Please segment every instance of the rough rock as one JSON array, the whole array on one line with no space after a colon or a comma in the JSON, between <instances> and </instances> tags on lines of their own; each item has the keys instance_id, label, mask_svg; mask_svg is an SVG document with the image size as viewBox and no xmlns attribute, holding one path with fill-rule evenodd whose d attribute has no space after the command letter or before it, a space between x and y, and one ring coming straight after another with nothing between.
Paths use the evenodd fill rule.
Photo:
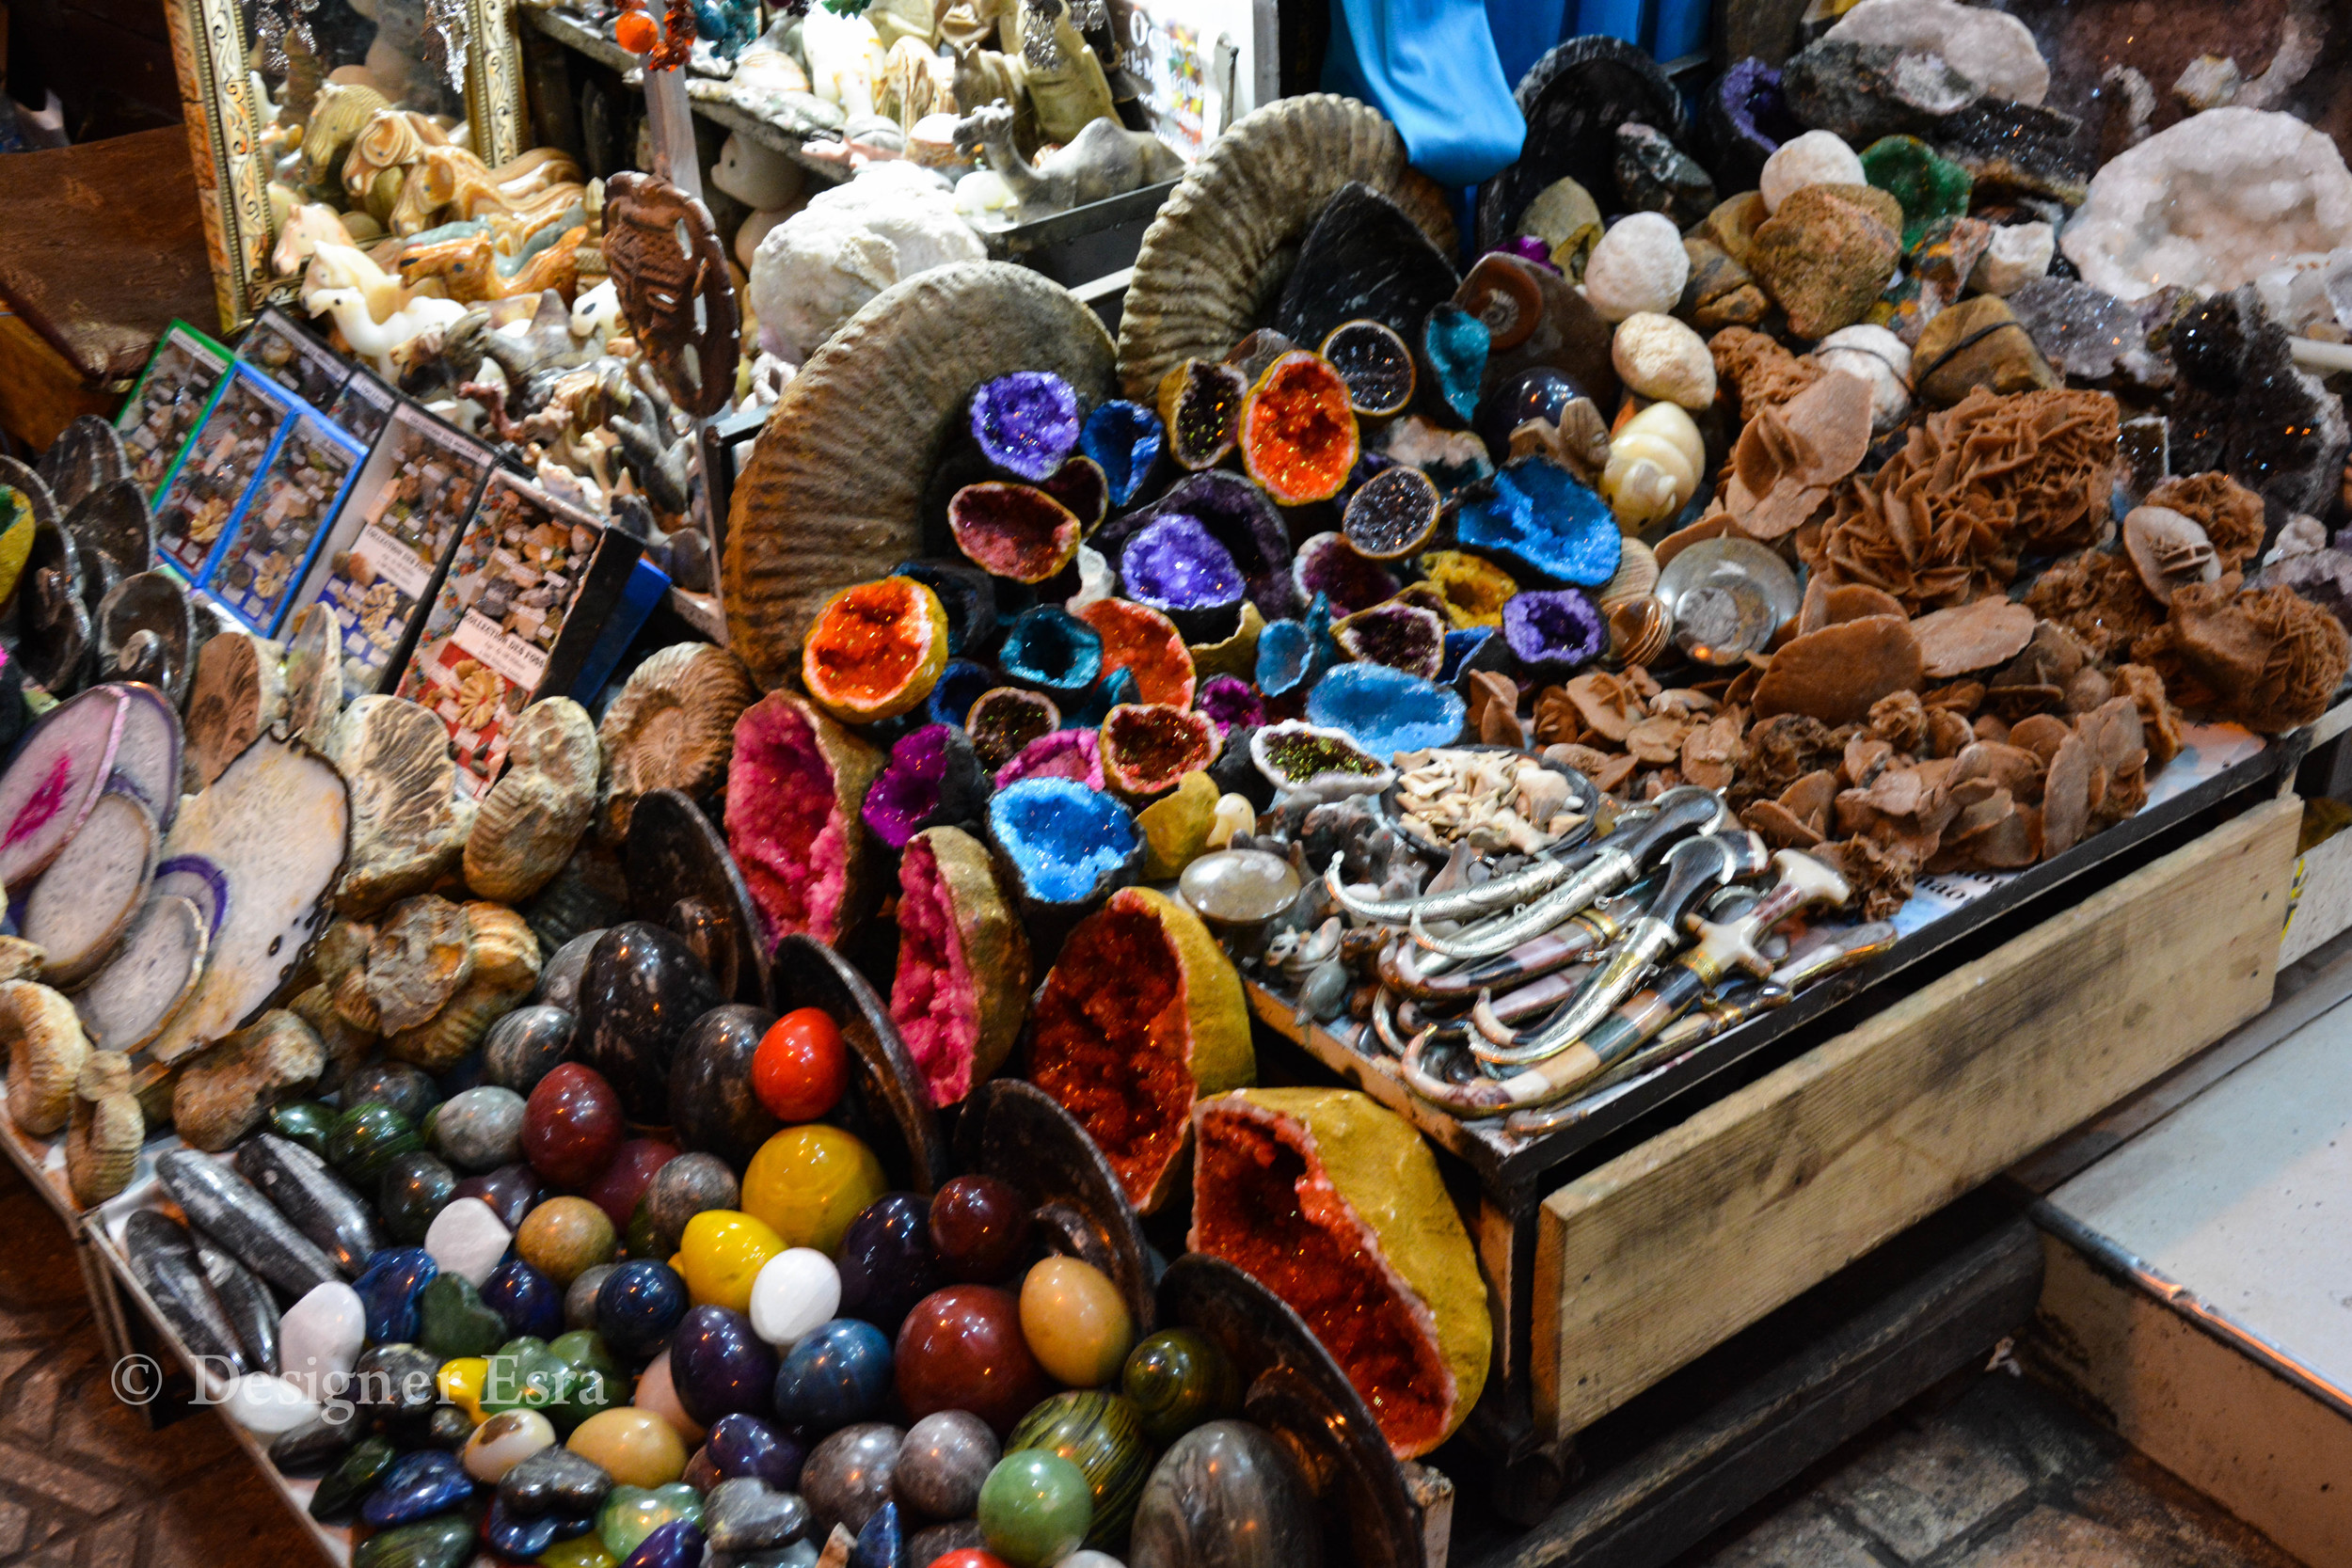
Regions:
<instances>
[{"instance_id":1,"label":"rough rock","mask_svg":"<svg viewBox=\"0 0 2352 1568\"><path fill-rule=\"evenodd\" d=\"M1891 198L1867 186L1815 185L1800 188L1757 230L1749 266L1787 313L1790 331L1803 338L1819 338L1865 319L1896 269L1900 257L1899 209Z\"/></svg>"},{"instance_id":2,"label":"rough rock","mask_svg":"<svg viewBox=\"0 0 2352 1568\"><path fill-rule=\"evenodd\" d=\"M1782 89L1791 114L1805 126L1835 132L1851 145L1867 145L1889 134L1926 135L1979 96L1975 82L1937 55L1883 44L1852 42L1823 38L1790 59L1783 69Z\"/></svg>"},{"instance_id":3,"label":"rough rock","mask_svg":"<svg viewBox=\"0 0 2352 1568\"><path fill-rule=\"evenodd\" d=\"M1824 37L1834 41L1891 46L1939 56L1971 79L1977 92L2033 104L2041 104L2049 87L2049 71L2026 24L2010 15L1953 0L1860 0Z\"/></svg>"}]
</instances>

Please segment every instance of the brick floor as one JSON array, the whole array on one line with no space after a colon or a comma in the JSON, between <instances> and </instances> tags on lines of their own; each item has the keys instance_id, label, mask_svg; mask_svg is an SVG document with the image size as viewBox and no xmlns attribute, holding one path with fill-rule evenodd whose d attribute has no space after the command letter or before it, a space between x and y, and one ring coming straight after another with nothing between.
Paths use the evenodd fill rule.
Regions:
<instances>
[{"instance_id":1,"label":"brick floor","mask_svg":"<svg viewBox=\"0 0 2352 1568\"><path fill-rule=\"evenodd\" d=\"M1676 1568L2301 1568L2295 1560L2040 1386L1997 1370L1961 1381L1891 1418L1683 1559Z\"/></svg>"},{"instance_id":2,"label":"brick floor","mask_svg":"<svg viewBox=\"0 0 2352 1568\"><path fill-rule=\"evenodd\" d=\"M90 1568L212 1568L231 1563L303 1568L321 1560L315 1546L212 1412L199 1412L158 1432L115 1400L107 1386L108 1369L77 1264L63 1226L10 1165L0 1166L0 1562Z\"/></svg>"}]
</instances>

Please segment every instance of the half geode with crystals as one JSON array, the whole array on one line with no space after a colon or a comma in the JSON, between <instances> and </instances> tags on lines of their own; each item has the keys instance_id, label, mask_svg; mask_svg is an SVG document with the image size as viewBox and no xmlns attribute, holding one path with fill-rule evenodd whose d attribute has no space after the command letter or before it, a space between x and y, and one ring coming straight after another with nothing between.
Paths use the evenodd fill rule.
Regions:
<instances>
[{"instance_id":1,"label":"half geode with crystals","mask_svg":"<svg viewBox=\"0 0 2352 1568\"><path fill-rule=\"evenodd\" d=\"M890 1014L936 1105L955 1104L1004 1065L1025 1017L1032 976L1027 937L999 881L998 869L982 842L956 827L933 827L908 840L899 864L898 950L890 1000Z\"/></svg>"},{"instance_id":2,"label":"half geode with crystals","mask_svg":"<svg viewBox=\"0 0 2352 1568\"><path fill-rule=\"evenodd\" d=\"M1379 664L1351 663L1335 668L1317 684L1307 702L1307 718L1313 722L1347 734L1368 752L1377 757L1451 744L1461 736L1467 707L1459 694L1428 679Z\"/></svg>"},{"instance_id":3,"label":"half geode with crystals","mask_svg":"<svg viewBox=\"0 0 2352 1568\"><path fill-rule=\"evenodd\" d=\"M1221 733L1209 715L1166 705L1130 704L1111 707L1100 729L1103 773L1109 786L1131 799L1145 800L1174 787L1185 774L1207 768L1215 759L1221 746Z\"/></svg>"},{"instance_id":4,"label":"half geode with crystals","mask_svg":"<svg viewBox=\"0 0 2352 1568\"><path fill-rule=\"evenodd\" d=\"M1502 634L1512 653L1523 666L1544 674L1564 674L1599 656L1608 643L1608 628L1598 610L1586 594L1575 589L1524 591L1511 598L1502 609Z\"/></svg>"},{"instance_id":5,"label":"half geode with crystals","mask_svg":"<svg viewBox=\"0 0 2352 1568\"><path fill-rule=\"evenodd\" d=\"M1025 912L1065 915L1084 909L1138 877L1144 855L1144 843L1126 806L1099 788L1068 778L1030 777L1001 787L990 803L986 823L989 840L1012 873Z\"/></svg>"},{"instance_id":6,"label":"half geode with crystals","mask_svg":"<svg viewBox=\"0 0 2352 1568\"><path fill-rule=\"evenodd\" d=\"M1077 446L1082 429L1077 394L1064 378L1048 372L1020 371L984 382L972 395L968 417L968 430L981 455L995 467L1033 484L1052 478Z\"/></svg>"},{"instance_id":7,"label":"half geode with crystals","mask_svg":"<svg viewBox=\"0 0 2352 1568\"><path fill-rule=\"evenodd\" d=\"M1352 659L1387 666L1426 678L1438 677L1444 660L1445 624L1436 612L1420 605L1392 601L1363 610L1340 621L1333 629L1340 646Z\"/></svg>"},{"instance_id":8,"label":"half geode with crystals","mask_svg":"<svg viewBox=\"0 0 2352 1568\"><path fill-rule=\"evenodd\" d=\"M774 691L743 711L735 726L724 817L728 845L767 929L768 945L795 931L832 943L869 911L866 828L861 810L884 761L881 753L794 692Z\"/></svg>"},{"instance_id":9,"label":"half geode with crystals","mask_svg":"<svg viewBox=\"0 0 2352 1568\"><path fill-rule=\"evenodd\" d=\"M930 828L977 820L992 784L964 730L945 724L930 724L907 733L893 745L888 762L866 794L860 816L875 836L893 849L902 849L918 832Z\"/></svg>"},{"instance_id":10,"label":"half geode with crystals","mask_svg":"<svg viewBox=\"0 0 2352 1568\"><path fill-rule=\"evenodd\" d=\"M1120 576L1130 598L1161 612L1188 636L1209 636L1231 624L1231 612L1246 598L1248 584L1230 551L1196 515L1172 512L1152 519L1128 540L1119 561Z\"/></svg>"},{"instance_id":11,"label":"half geode with crystals","mask_svg":"<svg viewBox=\"0 0 2352 1568\"><path fill-rule=\"evenodd\" d=\"M1369 752L1345 731L1296 721L1258 727L1249 737L1249 753L1259 771L1279 793L1309 800L1333 800L1384 790L1396 780L1393 768Z\"/></svg>"},{"instance_id":12,"label":"half geode with crystals","mask_svg":"<svg viewBox=\"0 0 2352 1568\"><path fill-rule=\"evenodd\" d=\"M1161 517L1178 514L1193 518L1225 551L1244 579L1247 595L1269 621L1295 614L1307 596L1298 594L1291 578L1292 541L1281 514L1262 490L1243 475L1222 468L1187 474L1149 505L1105 524L1094 537L1094 547L1110 554Z\"/></svg>"}]
</instances>

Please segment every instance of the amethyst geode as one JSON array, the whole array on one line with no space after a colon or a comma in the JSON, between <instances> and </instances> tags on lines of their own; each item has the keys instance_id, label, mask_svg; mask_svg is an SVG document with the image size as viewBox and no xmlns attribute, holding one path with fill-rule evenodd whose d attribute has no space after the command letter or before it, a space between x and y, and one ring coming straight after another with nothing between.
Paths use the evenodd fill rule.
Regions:
<instances>
[{"instance_id":1,"label":"amethyst geode","mask_svg":"<svg viewBox=\"0 0 2352 1568\"><path fill-rule=\"evenodd\" d=\"M868 790L860 813L867 828L893 849L902 848L916 833L931 827L976 821L992 786L968 736L961 728L936 722L907 733L892 748L887 765Z\"/></svg>"},{"instance_id":2,"label":"amethyst geode","mask_svg":"<svg viewBox=\"0 0 2352 1568\"><path fill-rule=\"evenodd\" d=\"M1584 593L1572 589L1522 591L1507 601L1502 610L1502 634L1511 651L1523 666L1541 673L1563 673L1597 657L1607 644L1607 626L1597 608Z\"/></svg>"},{"instance_id":3,"label":"amethyst geode","mask_svg":"<svg viewBox=\"0 0 2352 1568\"><path fill-rule=\"evenodd\" d=\"M1334 611L1344 616L1393 598L1402 586L1395 576L1384 566L1363 556L1339 532L1324 532L1312 536L1300 545L1292 573L1302 598L1327 594Z\"/></svg>"},{"instance_id":4,"label":"amethyst geode","mask_svg":"<svg viewBox=\"0 0 2352 1568\"><path fill-rule=\"evenodd\" d=\"M1253 685L1233 674L1218 674L1200 684L1195 698L1195 708L1212 721L1221 734L1230 737L1236 728L1248 730L1264 723L1266 715L1262 698Z\"/></svg>"},{"instance_id":5,"label":"amethyst geode","mask_svg":"<svg viewBox=\"0 0 2352 1568\"><path fill-rule=\"evenodd\" d=\"M1048 372L1016 372L983 383L971 396L968 429L983 456L996 467L1032 483L1053 477L1078 444L1081 428L1077 394L1066 380Z\"/></svg>"},{"instance_id":6,"label":"amethyst geode","mask_svg":"<svg viewBox=\"0 0 2352 1568\"><path fill-rule=\"evenodd\" d=\"M1763 164L1781 145L1804 130L1789 111L1782 88L1781 71L1750 55L1730 66L1705 103L1705 115L1716 150L1718 166L1714 171L1723 190L1753 188L1759 183Z\"/></svg>"},{"instance_id":7,"label":"amethyst geode","mask_svg":"<svg viewBox=\"0 0 2352 1568\"><path fill-rule=\"evenodd\" d=\"M1198 518L1183 512L1157 516L1129 539L1120 558L1120 574L1129 597L1168 616L1187 637L1203 637L1231 623L1230 611L1243 601L1248 585L1231 553Z\"/></svg>"},{"instance_id":8,"label":"amethyst geode","mask_svg":"<svg viewBox=\"0 0 2352 1568\"><path fill-rule=\"evenodd\" d=\"M1127 541L1163 515L1183 515L1192 517L1225 549L1245 580L1247 595L1269 621L1295 615L1308 596L1297 593L1290 574L1292 552L1289 531L1274 503L1248 477L1229 470L1214 469L1185 475L1152 503L1105 524L1092 539L1093 546L1115 559Z\"/></svg>"},{"instance_id":9,"label":"amethyst geode","mask_svg":"<svg viewBox=\"0 0 2352 1568\"><path fill-rule=\"evenodd\" d=\"M1389 602L1358 612L1340 622L1334 631L1340 646L1352 659L1383 665L1426 678L1438 677L1443 665L1445 627L1439 617L1429 609L1407 603Z\"/></svg>"}]
</instances>

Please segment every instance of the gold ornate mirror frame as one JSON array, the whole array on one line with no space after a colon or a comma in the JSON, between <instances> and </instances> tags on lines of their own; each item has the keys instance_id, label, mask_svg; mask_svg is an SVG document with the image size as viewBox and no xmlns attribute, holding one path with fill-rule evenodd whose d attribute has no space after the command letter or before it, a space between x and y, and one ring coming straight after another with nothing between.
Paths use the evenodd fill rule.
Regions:
<instances>
[{"instance_id":1,"label":"gold ornate mirror frame","mask_svg":"<svg viewBox=\"0 0 2352 1568\"><path fill-rule=\"evenodd\" d=\"M166 0L170 36L223 331L233 334L248 324L273 293L267 257L274 241L267 185L270 171L259 148L261 123L246 66L250 46L238 0ZM469 36L463 97L476 153L494 167L527 150L520 51L512 23L512 0L463 0Z\"/></svg>"}]
</instances>

